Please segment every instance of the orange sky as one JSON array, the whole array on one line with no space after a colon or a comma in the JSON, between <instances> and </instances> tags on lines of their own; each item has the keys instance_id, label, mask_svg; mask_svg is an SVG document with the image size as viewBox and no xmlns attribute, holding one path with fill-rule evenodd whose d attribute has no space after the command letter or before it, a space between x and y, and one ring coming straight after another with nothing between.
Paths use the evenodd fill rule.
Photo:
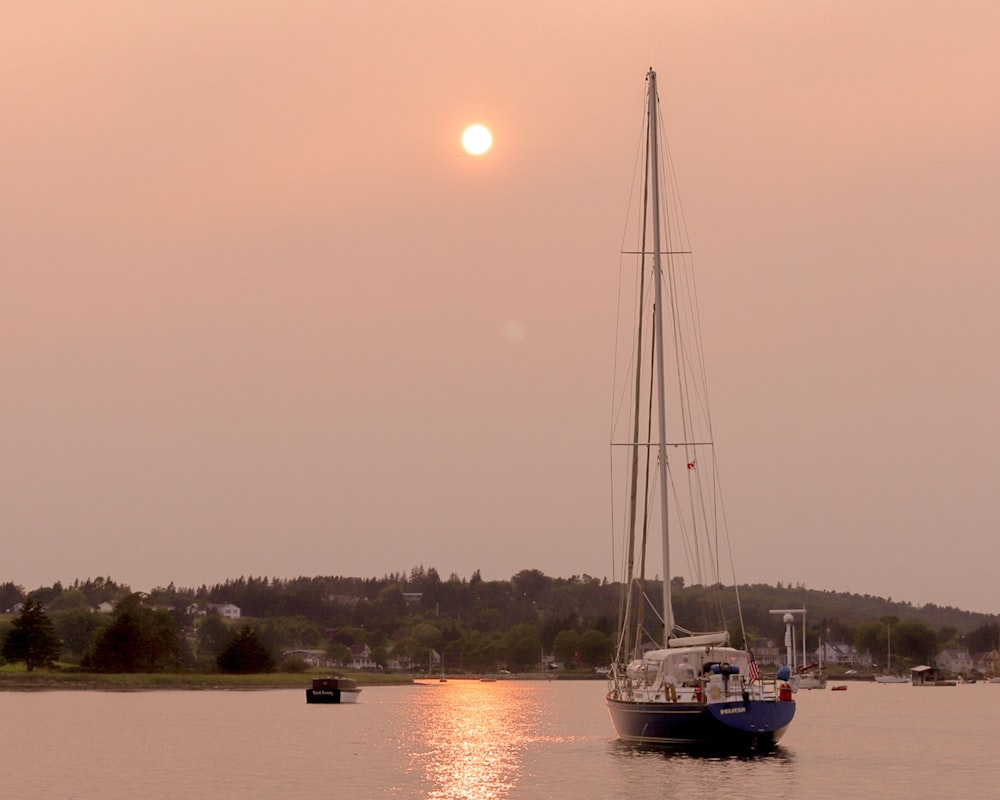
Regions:
<instances>
[{"instance_id":1,"label":"orange sky","mask_svg":"<svg viewBox=\"0 0 1000 800\"><path fill-rule=\"evenodd\" d=\"M379 575L421 564L449 573L504 579L521 569L612 577L607 452L618 256L649 64L658 69L669 137L696 259L719 448L741 581L795 583L999 613L1000 327L1000 103L999 6L989 0L824 2L455 3L286 2L23 4L6 8L0 35L0 375L0 577L28 587L104 574L143 590L171 582L185 587L242 575ZM458 137L471 121L491 126L495 148L481 160L462 153Z\"/></svg>"}]
</instances>

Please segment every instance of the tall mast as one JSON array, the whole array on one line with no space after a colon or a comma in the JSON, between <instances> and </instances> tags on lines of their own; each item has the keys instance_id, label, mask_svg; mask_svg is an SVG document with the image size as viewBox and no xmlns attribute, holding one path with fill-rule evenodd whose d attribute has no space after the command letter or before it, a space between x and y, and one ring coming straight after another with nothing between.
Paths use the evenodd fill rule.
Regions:
<instances>
[{"instance_id":1,"label":"tall mast","mask_svg":"<svg viewBox=\"0 0 1000 800\"><path fill-rule=\"evenodd\" d=\"M891 671L891 623L887 621L887 657L886 674L889 674Z\"/></svg>"},{"instance_id":2,"label":"tall mast","mask_svg":"<svg viewBox=\"0 0 1000 800\"><path fill-rule=\"evenodd\" d=\"M659 184L657 122L657 95L655 71L651 68L648 73L649 91L648 103L651 183L652 192L651 196L653 229L653 263L655 298L654 318L658 404L658 445L662 543L664 647L668 646L674 623L670 587L667 452L666 443L663 315L660 214L659 207Z\"/></svg>"}]
</instances>

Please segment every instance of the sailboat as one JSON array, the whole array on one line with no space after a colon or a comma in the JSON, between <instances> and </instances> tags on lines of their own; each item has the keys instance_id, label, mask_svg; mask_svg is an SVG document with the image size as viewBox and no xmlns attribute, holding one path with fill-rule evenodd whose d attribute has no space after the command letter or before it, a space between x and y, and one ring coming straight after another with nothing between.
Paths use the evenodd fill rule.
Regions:
<instances>
[{"instance_id":1,"label":"sailboat","mask_svg":"<svg viewBox=\"0 0 1000 800\"><path fill-rule=\"evenodd\" d=\"M796 663L797 656L793 642L790 637L786 636L786 647L788 661L793 671L792 685L800 689L826 689L827 680L822 663L822 639L819 640L818 661L807 664L806 633L806 608L793 609L770 609L771 614L801 614L802 645L801 658L801 665Z\"/></svg>"},{"instance_id":2,"label":"sailboat","mask_svg":"<svg viewBox=\"0 0 1000 800\"><path fill-rule=\"evenodd\" d=\"M823 671L821 662L816 662L800 668L799 677L799 689L825 689L827 684L827 679L826 675Z\"/></svg>"},{"instance_id":3,"label":"sailboat","mask_svg":"<svg viewBox=\"0 0 1000 800\"><path fill-rule=\"evenodd\" d=\"M779 741L795 715L790 666L765 676L748 647L732 647L725 619L706 632L682 628L675 618L671 590L671 535L679 539L698 584L723 588L718 570L724 525L705 386L693 282L684 269L690 261L676 213L660 213L676 201L676 194L662 188L661 162L669 168L670 160L660 154L660 111L655 72L651 67L647 75L643 209L636 250L622 253L637 260L635 334L629 349L628 389L617 416L628 433L612 433L612 463L624 460L623 547L621 622L605 700L617 735L624 743L693 749L766 751ZM663 580L646 580L647 533L658 528ZM666 374L676 377L680 385L667 388ZM793 617L786 615L787 637L792 637ZM659 611L654 610L660 584L663 588ZM748 642L741 620L738 626L744 643ZM672 333L669 346L664 339L667 328ZM714 604L721 617L721 601Z\"/></svg>"},{"instance_id":4,"label":"sailboat","mask_svg":"<svg viewBox=\"0 0 1000 800\"><path fill-rule=\"evenodd\" d=\"M874 680L878 683L889 684L907 684L911 683L911 679L901 675L895 675L891 673L891 623L887 623L887 660L886 671L884 675L875 676Z\"/></svg>"}]
</instances>

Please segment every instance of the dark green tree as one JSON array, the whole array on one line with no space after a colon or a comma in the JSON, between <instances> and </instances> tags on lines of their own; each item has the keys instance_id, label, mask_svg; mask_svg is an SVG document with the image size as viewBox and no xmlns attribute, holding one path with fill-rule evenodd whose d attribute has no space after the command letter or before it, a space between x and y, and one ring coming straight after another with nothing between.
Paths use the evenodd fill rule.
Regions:
<instances>
[{"instance_id":1,"label":"dark green tree","mask_svg":"<svg viewBox=\"0 0 1000 800\"><path fill-rule=\"evenodd\" d=\"M6 611L10 612L17 603L22 602L25 598L25 594L23 588L8 581L0 585L0 612Z\"/></svg>"},{"instance_id":2,"label":"dark green tree","mask_svg":"<svg viewBox=\"0 0 1000 800\"><path fill-rule=\"evenodd\" d=\"M10 629L4 637L0 653L8 662L25 662L28 671L32 671L35 667L49 667L58 657L60 650L60 643L53 626L40 603L30 599L24 603L19 617L13 620Z\"/></svg>"},{"instance_id":3,"label":"dark green tree","mask_svg":"<svg viewBox=\"0 0 1000 800\"><path fill-rule=\"evenodd\" d=\"M515 626L508 631L503 640L503 648L509 670L524 671L536 668L541 660L541 637L536 626L526 623Z\"/></svg>"},{"instance_id":4,"label":"dark green tree","mask_svg":"<svg viewBox=\"0 0 1000 800\"><path fill-rule=\"evenodd\" d=\"M63 659L78 660L85 654L92 643L95 631L100 627L102 615L93 612L87 607L74 607L60 610L53 610L51 614L52 622L57 635L61 641Z\"/></svg>"},{"instance_id":5,"label":"dark green tree","mask_svg":"<svg viewBox=\"0 0 1000 800\"><path fill-rule=\"evenodd\" d=\"M414 625L411 631L411 636L419 647L426 649L431 648L437 650L441 650L443 639L442 633L439 628L429 623L422 622Z\"/></svg>"},{"instance_id":6,"label":"dark green tree","mask_svg":"<svg viewBox=\"0 0 1000 800\"><path fill-rule=\"evenodd\" d=\"M580 646L580 635L574 630L563 630L556 635L553 646L553 655L554 659L568 669L575 665L576 659Z\"/></svg>"},{"instance_id":7,"label":"dark green tree","mask_svg":"<svg viewBox=\"0 0 1000 800\"><path fill-rule=\"evenodd\" d=\"M231 635L230 629L217 613L210 613L199 620L196 633L197 651L199 658L209 657L215 659L227 643Z\"/></svg>"},{"instance_id":8,"label":"dark green tree","mask_svg":"<svg viewBox=\"0 0 1000 800\"><path fill-rule=\"evenodd\" d=\"M104 672L122 672L129 673L142 671L142 663L145 649L145 639L138 615L128 611L118 614L113 623L97 633L92 653L84 657L83 665Z\"/></svg>"},{"instance_id":9,"label":"dark green tree","mask_svg":"<svg viewBox=\"0 0 1000 800\"><path fill-rule=\"evenodd\" d=\"M607 665L611 660L612 655L610 640L597 629L592 628L585 631L580 638L580 654L585 665L592 667Z\"/></svg>"},{"instance_id":10,"label":"dark green tree","mask_svg":"<svg viewBox=\"0 0 1000 800\"><path fill-rule=\"evenodd\" d=\"M116 609L114 622L97 635L92 654L83 663L100 671L113 672L157 672L181 669L185 660L183 651L185 647L181 640L179 628L170 614L162 610L153 610L143 605L139 594L132 594L122 600Z\"/></svg>"},{"instance_id":11,"label":"dark green tree","mask_svg":"<svg viewBox=\"0 0 1000 800\"><path fill-rule=\"evenodd\" d=\"M954 647L958 646L958 630L953 626L944 626L937 631L937 641L940 647Z\"/></svg>"},{"instance_id":12,"label":"dark green tree","mask_svg":"<svg viewBox=\"0 0 1000 800\"><path fill-rule=\"evenodd\" d=\"M991 651L995 649L1000 649L1000 623L988 623L979 626L965 636L964 642L971 653L982 653Z\"/></svg>"},{"instance_id":13,"label":"dark green tree","mask_svg":"<svg viewBox=\"0 0 1000 800\"><path fill-rule=\"evenodd\" d=\"M503 627L504 616L502 612L495 608L481 608L477 616L476 624L476 628L485 633L491 633L501 631Z\"/></svg>"},{"instance_id":14,"label":"dark green tree","mask_svg":"<svg viewBox=\"0 0 1000 800\"><path fill-rule=\"evenodd\" d=\"M930 662L938 648L937 634L926 624L915 620L909 619L901 621L893 630L893 652L911 660Z\"/></svg>"},{"instance_id":15,"label":"dark green tree","mask_svg":"<svg viewBox=\"0 0 1000 800\"><path fill-rule=\"evenodd\" d=\"M552 580L538 569L525 569L515 574L511 579L513 597L525 597L529 601L536 601L541 599L545 590L549 587Z\"/></svg>"},{"instance_id":16,"label":"dark green tree","mask_svg":"<svg viewBox=\"0 0 1000 800\"><path fill-rule=\"evenodd\" d=\"M92 610L83 592L76 588L73 588L65 591L48 604L48 610L53 613L57 611L62 611L74 609L82 609L88 611Z\"/></svg>"},{"instance_id":17,"label":"dark green tree","mask_svg":"<svg viewBox=\"0 0 1000 800\"><path fill-rule=\"evenodd\" d=\"M496 635L485 634L473 629L468 629L463 636L459 653L459 669L477 672L495 671L502 657L502 650Z\"/></svg>"},{"instance_id":18,"label":"dark green tree","mask_svg":"<svg viewBox=\"0 0 1000 800\"><path fill-rule=\"evenodd\" d=\"M879 622L867 622L857 628L853 642L855 648L859 653L870 652L876 664L884 666L887 655L887 626Z\"/></svg>"},{"instance_id":19,"label":"dark green tree","mask_svg":"<svg viewBox=\"0 0 1000 800\"><path fill-rule=\"evenodd\" d=\"M381 645L375 647L372 651L372 658L379 667L386 669L388 665L389 655L386 647ZM348 660L350 657L350 652L348 648Z\"/></svg>"},{"instance_id":20,"label":"dark green tree","mask_svg":"<svg viewBox=\"0 0 1000 800\"><path fill-rule=\"evenodd\" d=\"M64 589L61 582L57 581L50 587L40 587L29 593L29 597L39 603L46 605L50 604L63 593Z\"/></svg>"},{"instance_id":21,"label":"dark green tree","mask_svg":"<svg viewBox=\"0 0 1000 800\"><path fill-rule=\"evenodd\" d=\"M326 646L326 651L331 660L338 664L345 664L350 658L350 651L349 647L338 642L332 642Z\"/></svg>"},{"instance_id":22,"label":"dark green tree","mask_svg":"<svg viewBox=\"0 0 1000 800\"><path fill-rule=\"evenodd\" d=\"M219 671L224 673L241 674L272 672L275 667L274 659L269 651L261 642L255 630L246 624L221 651L216 660Z\"/></svg>"}]
</instances>

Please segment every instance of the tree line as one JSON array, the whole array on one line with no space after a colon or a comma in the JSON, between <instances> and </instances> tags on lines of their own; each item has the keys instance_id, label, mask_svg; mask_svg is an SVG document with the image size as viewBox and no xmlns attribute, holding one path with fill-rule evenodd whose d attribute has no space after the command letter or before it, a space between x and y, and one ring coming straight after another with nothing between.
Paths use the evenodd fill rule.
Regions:
<instances>
[{"instance_id":1,"label":"tree line","mask_svg":"<svg viewBox=\"0 0 1000 800\"><path fill-rule=\"evenodd\" d=\"M544 653L566 668L589 669L607 664L611 658L621 586L589 575L553 578L537 570L524 569L505 581L485 581L477 570L469 580L453 575L443 580L434 568L418 566L405 573L392 573L379 578L325 577L273 578L248 576L198 588L159 587L142 594L107 577L37 588L29 592L10 582L0 585L0 610L22 607L0 624L3 660L24 662L30 668L59 662L85 669L114 672L213 671L247 672L302 668L302 664L281 655L292 650L320 650L335 662L346 662L352 645L367 645L375 662L385 669L393 664L426 665L436 653L451 672L525 671L537 669ZM994 649L1000 639L1000 617L929 605L920 608L872 596L808 590L802 586L740 586L743 615L749 637L782 638L781 622L768 609L806 606L808 649L823 641L843 641L874 654L884 653L891 626L893 655L902 661L927 661L944 646L965 646L972 654ZM687 586L675 578L673 589L676 615L697 627L717 602L713 587ZM222 602L239 606L243 617L236 623L201 610ZM725 609L735 641L742 641L734 603ZM653 583L648 589L653 603L663 588ZM114 607L110 614L94 610L104 602Z\"/></svg>"}]
</instances>

